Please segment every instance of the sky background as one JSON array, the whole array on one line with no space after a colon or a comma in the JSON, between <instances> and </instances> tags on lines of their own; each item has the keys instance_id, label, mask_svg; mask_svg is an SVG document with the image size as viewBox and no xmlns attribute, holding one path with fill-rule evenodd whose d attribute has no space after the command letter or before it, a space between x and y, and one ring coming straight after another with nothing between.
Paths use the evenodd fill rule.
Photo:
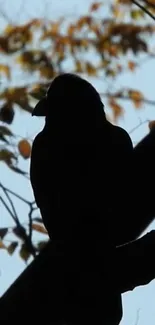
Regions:
<instances>
[{"instance_id":1,"label":"sky background","mask_svg":"<svg viewBox=\"0 0 155 325\"><path fill-rule=\"evenodd\" d=\"M50 1L34 0L32 5L32 1L15 0L11 3L10 0L0 1L0 31L2 30L6 22L20 23L32 18L44 17L50 19L56 19L61 16L68 16L71 20L79 15L86 13L89 6L92 0L56 0ZM152 281L149 285L140 287L123 295L123 302L124 316L121 325L155 325L155 281ZM155 88L154 84L155 68L155 60L150 60L141 66L134 74L126 73L117 79L117 87L123 85L137 88L144 92L146 97L150 99L155 99ZM25 268L25 263L18 257L18 250L11 258L4 250L0 250L0 296ZM32 117L18 109L16 115L12 128L16 133L24 137L28 137L33 138L42 127L44 120ZM155 119L155 107L145 105L143 110L135 111L128 102L124 102L124 106L126 111L124 118L120 120L119 124L129 132L140 123L148 119ZM33 196L31 186L26 180L10 171L2 162L0 165L0 181L8 187L29 199L33 201ZM145 122L135 132L131 133L131 138L135 144L148 132L148 126ZM13 224L2 205L0 205L0 227L11 226ZM20 203L15 200L17 211L21 217L21 220L26 221L27 212L27 208L24 204ZM103 92L104 88L103 82L92 79L91 80L97 90ZM29 168L29 162L21 161L21 166L26 169ZM154 221L147 231L155 228L155 223ZM104 15L106 14L104 10Z\"/></svg>"}]
</instances>

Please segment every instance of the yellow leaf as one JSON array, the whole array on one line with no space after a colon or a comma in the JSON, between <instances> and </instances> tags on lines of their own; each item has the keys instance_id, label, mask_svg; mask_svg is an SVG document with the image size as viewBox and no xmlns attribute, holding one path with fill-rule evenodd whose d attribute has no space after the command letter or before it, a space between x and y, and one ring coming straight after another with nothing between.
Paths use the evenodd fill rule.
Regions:
<instances>
[{"instance_id":1,"label":"yellow leaf","mask_svg":"<svg viewBox=\"0 0 155 325\"><path fill-rule=\"evenodd\" d=\"M39 224L33 223L32 225L32 229L38 232L45 234L47 234L47 231L44 226L43 226Z\"/></svg>"},{"instance_id":2,"label":"yellow leaf","mask_svg":"<svg viewBox=\"0 0 155 325\"><path fill-rule=\"evenodd\" d=\"M132 10L130 13L132 19L137 20L141 18L143 18L145 13L144 14L143 10L139 9L135 10Z\"/></svg>"},{"instance_id":3,"label":"yellow leaf","mask_svg":"<svg viewBox=\"0 0 155 325\"><path fill-rule=\"evenodd\" d=\"M101 7L102 3L100 2L95 2L91 5L90 10L92 12L96 11Z\"/></svg>"},{"instance_id":4,"label":"yellow leaf","mask_svg":"<svg viewBox=\"0 0 155 325\"><path fill-rule=\"evenodd\" d=\"M148 126L151 132L154 128L155 130L155 120L151 120L153 121L149 121Z\"/></svg>"},{"instance_id":5,"label":"yellow leaf","mask_svg":"<svg viewBox=\"0 0 155 325\"><path fill-rule=\"evenodd\" d=\"M29 142L25 139L21 140L20 140L18 144L18 149L21 155L24 159L26 159L30 158L31 152L31 146Z\"/></svg>"},{"instance_id":6,"label":"yellow leaf","mask_svg":"<svg viewBox=\"0 0 155 325\"><path fill-rule=\"evenodd\" d=\"M0 64L0 72L4 73L7 77L8 78L10 78L10 70L9 66Z\"/></svg>"},{"instance_id":7,"label":"yellow leaf","mask_svg":"<svg viewBox=\"0 0 155 325\"><path fill-rule=\"evenodd\" d=\"M82 61L76 60L75 64L76 66L76 72L79 73L83 72L83 70L81 62Z\"/></svg>"}]
</instances>

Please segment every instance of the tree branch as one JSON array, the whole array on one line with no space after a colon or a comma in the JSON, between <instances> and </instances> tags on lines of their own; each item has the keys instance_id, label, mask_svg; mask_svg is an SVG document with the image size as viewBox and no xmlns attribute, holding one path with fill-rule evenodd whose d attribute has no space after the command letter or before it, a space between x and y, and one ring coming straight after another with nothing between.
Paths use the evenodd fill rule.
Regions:
<instances>
[{"instance_id":1,"label":"tree branch","mask_svg":"<svg viewBox=\"0 0 155 325\"><path fill-rule=\"evenodd\" d=\"M155 4L154 4L147 0L141 0L143 3L155 9Z\"/></svg>"},{"instance_id":2,"label":"tree branch","mask_svg":"<svg viewBox=\"0 0 155 325\"><path fill-rule=\"evenodd\" d=\"M143 11L150 17L154 20L155 20L155 16L147 9L145 7L135 0L131 0L131 2L137 6Z\"/></svg>"},{"instance_id":3,"label":"tree branch","mask_svg":"<svg viewBox=\"0 0 155 325\"><path fill-rule=\"evenodd\" d=\"M133 100L130 96L126 95L121 94L123 95L121 95L118 93L119 94L115 93L117 94L113 93L114 94L110 93L106 92L108 93L100 93L100 95L104 97L108 97L111 98L109 97L117 98L123 100L131 100L131 101ZM141 98L143 99L140 99L140 101L146 104L152 105L155 106L155 100L150 100L145 98Z\"/></svg>"}]
</instances>

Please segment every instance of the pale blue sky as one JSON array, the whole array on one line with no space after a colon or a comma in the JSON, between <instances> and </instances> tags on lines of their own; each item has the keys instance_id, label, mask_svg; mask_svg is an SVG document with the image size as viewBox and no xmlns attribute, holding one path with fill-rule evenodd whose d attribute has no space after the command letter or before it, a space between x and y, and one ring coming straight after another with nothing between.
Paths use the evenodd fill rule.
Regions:
<instances>
[{"instance_id":1,"label":"pale blue sky","mask_svg":"<svg viewBox=\"0 0 155 325\"><path fill-rule=\"evenodd\" d=\"M33 1L33 8L31 0L14 0L11 5L10 0L0 1L0 8L3 8L3 18L0 19L0 26L2 27L7 19L16 23L21 22L29 18L36 18L36 14L41 17L43 16L51 19L55 19L61 15L66 15L66 14L72 18L81 13L85 13L92 0L57 0L49 1L37 0ZM121 325L135 325L137 317L137 313L139 310L139 318L138 325L155 325L155 281L152 281L149 285L135 289L134 291L123 295L124 316ZM115 85L134 87L144 91L147 98L155 99L154 82L155 69L154 60L152 60L143 65L141 69L137 70L134 74L128 73L121 76ZM5 251L0 250L0 295L7 289L25 267L25 265L16 252L11 258ZM28 136L33 137L40 129L43 124L43 119L34 118L18 110L16 116L13 126L12 125L14 131L22 136ZM1 163L0 167L1 181L10 188L28 198L32 199L32 191L29 183L25 180L11 172L6 166ZM143 111L136 112L127 102L123 102L126 112L124 119L119 122L128 132L135 126L139 124L139 118L142 122L147 119L155 119L155 108L150 106L145 105ZM0 204L0 227L12 225L12 220L9 219L4 208ZM148 126L144 124L135 132L131 134L132 140L136 142L140 140L142 136L148 132ZM21 204L17 204L17 209L23 221L25 221L27 212L26 207ZM92 81L98 90L103 92L105 88L103 84L92 79ZM20 161L24 168L28 168L29 162ZM151 225L150 229L155 228L155 222Z\"/></svg>"}]
</instances>

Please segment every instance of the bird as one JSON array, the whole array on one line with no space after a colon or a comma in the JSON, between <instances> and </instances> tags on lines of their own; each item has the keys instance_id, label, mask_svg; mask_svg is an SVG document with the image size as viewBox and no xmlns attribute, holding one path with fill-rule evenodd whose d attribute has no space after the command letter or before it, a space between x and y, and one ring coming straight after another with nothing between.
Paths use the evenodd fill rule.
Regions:
<instances>
[{"instance_id":1,"label":"bird","mask_svg":"<svg viewBox=\"0 0 155 325\"><path fill-rule=\"evenodd\" d=\"M30 169L30 179L36 203L41 213L43 221L49 235L50 240L63 242L65 254L65 260L64 267L66 271L66 288L68 305L70 306L70 318L72 314L72 324L79 316L79 323L86 322L92 323L102 320L105 325L114 325L119 324L122 314L121 292L117 289L113 274L117 261L116 247L125 244L138 237L143 227L139 217L133 218L127 213L126 204L131 201L129 189L131 182L130 172L132 171L134 151L132 141L126 130L111 123L106 116L104 105L99 94L92 84L78 75L70 73L62 73L55 77L49 87L45 96L38 102L33 111L32 116L45 116L45 123L43 128L35 137L32 147ZM81 309L74 307L80 305Z\"/></svg>"}]
</instances>

